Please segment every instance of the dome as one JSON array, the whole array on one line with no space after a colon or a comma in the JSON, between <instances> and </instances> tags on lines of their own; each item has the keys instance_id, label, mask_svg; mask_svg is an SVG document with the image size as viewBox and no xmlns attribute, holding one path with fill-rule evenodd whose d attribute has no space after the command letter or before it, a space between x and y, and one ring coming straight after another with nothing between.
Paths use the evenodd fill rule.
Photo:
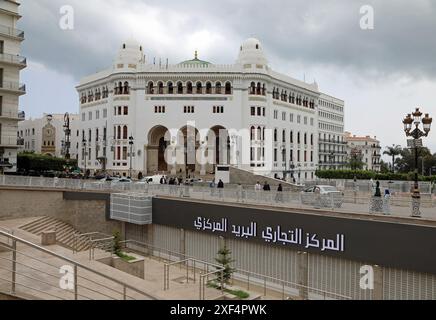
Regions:
<instances>
[{"instance_id":1,"label":"dome","mask_svg":"<svg viewBox=\"0 0 436 320\"><path fill-rule=\"evenodd\" d=\"M179 65L200 66L204 66L211 65L211 63L209 62L198 59L198 53L196 50L194 59L190 60L182 61L184 62L179 63Z\"/></svg>"},{"instance_id":2,"label":"dome","mask_svg":"<svg viewBox=\"0 0 436 320\"><path fill-rule=\"evenodd\" d=\"M121 64L125 63L130 64L134 64L138 63L142 61L144 56L142 47L136 40L132 39L128 39L127 41L123 42L119 50L116 60L116 64Z\"/></svg>"},{"instance_id":3,"label":"dome","mask_svg":"<svg viewBox=\"0 0 436 320\"><path fill-rule=\"evenodd\" d=\"M238 63L243 65L248 64L253 64L265 66L268 65L268 61L263 51L263 47L261 43L258 39L252 38L248 38L250 39L245 40L241 46L239 55L238 59Z\"/></svg>"}]
</instances>

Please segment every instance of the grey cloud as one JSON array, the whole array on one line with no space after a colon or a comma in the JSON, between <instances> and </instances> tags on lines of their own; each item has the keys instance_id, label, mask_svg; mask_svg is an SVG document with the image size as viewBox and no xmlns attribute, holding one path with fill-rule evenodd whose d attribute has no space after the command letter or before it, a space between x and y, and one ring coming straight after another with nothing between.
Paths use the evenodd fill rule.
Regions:
<instances>
[{"instance_id":1,"label":"grey cloud","mask_svg":"<svg viewBox=\"0 0 436 320\"><path fill-rule=\"evenodd\" d=\"M76 31L63 31L58 28L59 8L64 2L57 0L44 0L34 1L26 0L22 6L22 27L28 35L23 50L30 57L62 72L70 73L76 78L109 66L126 32L111 12L113 6L140 9L140 3L159 9L159 16L163 24L167 23L166 12L184 15L187 19L168 35L174 40L174 46L164 45L160 48L146 47L154 53L166 54L173 59L186 58L177 53L182 35L205 29L221 32L228 41L215 45L215 51L209 59L221 63L232 62L236 56L239 43L244 37L255 36L262 40L271 60L296 61L313 65L319 64L351 69L357 72L380 76L397 74L420 78L436 78L436 68L434 58L436 54L436 5L428 0L407 1L403 0L387 0L383 1L367 0L360 1L312 0L233 1L229 0L213 1L190 0L184 1L133 0L127 1L114 0L106 1L104 7L95 6L102 1L70 1L76 10ZM375 8L375 31L364 31L359 28L359 8L367 3ZM149 45L160 46L156 40ZM158 34L161 30L151 30Z\"/></svg>"}]
</instances>

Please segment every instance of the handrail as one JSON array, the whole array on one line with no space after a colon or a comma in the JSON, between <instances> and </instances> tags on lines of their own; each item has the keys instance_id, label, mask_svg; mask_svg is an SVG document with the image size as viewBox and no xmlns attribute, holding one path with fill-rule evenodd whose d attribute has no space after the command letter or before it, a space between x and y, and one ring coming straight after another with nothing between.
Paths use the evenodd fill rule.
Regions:
<instances>
[{"instance_id":1,"label":"handrail","mask_svg":"<svg viewBox=\"0 0 436 320\"><path fill-rule=\"evenodd\" d=\"M129 289L135 292L145 296L153 300L157 300L157 298L132 286L121 281L115 278L111 277L84 265L71 259L44 248L28 241L9 234L2 231L0 231L0 234L17 242L28 246L39 251L60 259L69 263L75 267L79 267L82 269L106 279L111 281L121 286L125 289Z\"/></svg>"}]
</instances>

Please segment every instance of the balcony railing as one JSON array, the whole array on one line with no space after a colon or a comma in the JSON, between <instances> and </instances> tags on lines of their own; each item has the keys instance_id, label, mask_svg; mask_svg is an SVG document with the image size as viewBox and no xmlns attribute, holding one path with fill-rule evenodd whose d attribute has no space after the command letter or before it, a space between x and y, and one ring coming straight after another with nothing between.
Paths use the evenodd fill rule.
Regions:
<instances>
[{"instance_id":1,"label":"balcony railing","mask_svg":"<svg viewBox=\"0 0 436 320\"><path fill-rule=\"evenodd\" d=\"M0 53L0 62L16 64L24 66L28 65L27 64L27 59L24 57L17 55L8 54L4 53Z\"/></svg>"},{"instance_id":2,"label":"balcony railing","mask_svg":"<svg viewBox=\"0 0 436 320\"><path fill-rule=\"evenodd\" d=\"M26 86L23 84L21 84L16 82L2 81L4 82L0 82L0 89L15 91L22 93L25 93L26 91Z\"/></svg>"},{"instance_id":3,"label":"balcony railing","mask_svg":"<svg viewBox=\"0 0 436 320\"><path fill-rule=\"evenodd\" d=\"M7 36L16 37L24 40L24 31L17 29L5 26L4 25L0 25L0 34L7 35Z\"/></svg>"},{"instance_id":4,"label":"balcony railing","mask_svg":"<svg viewBox=\"0 0 436 320\"><path fill-rule=\"evenodd\" d=\"M25 120L25 112L23 111L14 112L12 111L0 111L0 118L4 118L17 119L21 121Z\"/></svg>"},{"instance_id":5,"label":"balcony railing","mask_svg":"<svg viewBox=\"0 0 436 320\"><path fill-rule=\"evenodd\" d=\"M19 138L15 137L2 136L1 138L0 136L0 147L6 147L17 148L19 145Z\"/></svg>"}]
</instances>

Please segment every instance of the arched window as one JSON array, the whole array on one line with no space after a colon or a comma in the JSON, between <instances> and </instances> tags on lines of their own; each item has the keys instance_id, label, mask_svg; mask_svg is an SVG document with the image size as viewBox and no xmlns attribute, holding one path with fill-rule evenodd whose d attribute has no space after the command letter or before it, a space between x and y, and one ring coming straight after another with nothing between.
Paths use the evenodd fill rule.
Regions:
<instances>
[{"instance_id":1,"label":"arched window","mask_svg":"<svg viewBox=\"0 0 436 320\"><path fill-rule=\"evenodd\" d=\"M278 131L276 128L274 131L274 142L278 142Z\"/></svg>"},{"instance_id":2,"label":"arched window","mask_svg":"<svg viewBox=\"0 0 436 320\"><path fill-rule=\"evenodd\" d=\"M255 82L252 82L250 88L251 89L250 94L254 95L256 90L256 86Z\"/></svg>"},{"instance_id":3,"label":"arched window","mask_svg":"<svg viewBox=\"0 0 436 320\"><path fill-rule=\"evenodd\" d=\"M217 82L215 86L215 90L216 94L221 94L222 90L222 86L220 82Z\"/></svg>"},{"instance_id":4,"label":"arched window","mask_svg":"<svg viewBox=\"0 0 436 320\"><path fill-rule=\"evenodd\" d=\"M294 142L294 134L292 130L290 133L290 143L293 144Z\"/></svg>"},{"instance_id":5,"label":"arched window","mask_svg":"<svg viewBox=\"0 0 436 320\"><path fill-rule=\"evenodd\" d=\"M206 94L212 94L212 84L209 82L207 82L206 85Z\"/></svg>"},{"instance_id":6,"label":"arched window","mask_svg":"<svg viewBox=\"0 0 436 320\"><path fill-rule=\"evenodd\" d=\"M314 136L315 135L311 134L311 144L313 147L314 143Z\"/></svg>"},{"instance_id":7,"label":"arched window","mask_svg":"<svg viewBox=\"0 0 436 320\"><path fill-rule=\"evenodd\" d=\"M253 125L251 128L251 141L254 141L255 139L256 129Z\"/></svg>"},{"instance_id":8,"label":"arched window","mask_svg":"<svg viewBox=\"0 0 436 320\"><path fill-rule=\"evenodd\" d=\"M128 128L129 127L125 126L123 128L123 140L127 140L128 138Z\"/></svg>"},{"instance_id":9,"label":"arched window","mask_svg":"<svg viewBox=\"0 0 436 320\"><path fill-rule=\"evenodd\" d=\"M305 133L304 136L304 144L307 145L307 133Z\"/></svg>"},{"instance_id":10,"label":"arched window","mask_svg":"<svg viewBox=\"0 0 436 320\"><path fill-rule=\"evenodd\" d=\"M261 84L260 81L257 85L256 95L257 93L257 95L261 95Z\"/></svg>"},{"instance_id":11,"label":"arched window","mask_svg":"<svg viewBox=\"0 0 436 320\"><path fill-rule=\"evenodd\" d=\"M187 94L192 94L193 92L193 87L192 82L188 82L187 85Z\"/></svg>"},{"instance_id":12,"label":"arched window","mask_svg":"<svg viewBox=\"0 0 436 320\"><path fill-rule=\"evenodd\" d=\"M286 143L286 130L283 130L282 135L282 142L285 143Z\"/></svg>"},{"instance_id":13,"label":"arched window","mask_svg":"<svg viewBox=\"0 0 436 320\"><path fill-rule=\"evenodd\" d=\"M121 126L118 126L117 129L117 139L120 140L121 138Z\"/></svg>"},{"instance_id":14,"label":"arched window","mask_svg":"<svg viewBox=\"0 0 436 320\"><path fill-rule=\"evenodd\" d=\"M260 127L258 127L257 132L257 138L258 140L262 140L262 128Z\"/></svg>"},{"instance_id":15,"label":"arched window","mask_svg":"<svg viewBox=\"0 0 436 320\"><path fill-rule=\"evenodd\" d=\"M196 87L196 93L198 94L202 94L203 92L202 84L201 82L197 82Z\"/></svg>"},{"instance_id":16,"label":"arched window","mask_svg":"<svg viewBox=\"0 0 436 320\"><path fill-rule=\"evenodd\" d=\"M183 94L183 86L182 82L178 82L177 85L177 94Z\"/></svg>"},{"instance_id":17,"label":"arched window","mask_svg":"<svg viewBox=\"0 0 436 320\"><path fill-rule=\"evenodd\" d=\"M148 84L147 89L147 94L154 94L154 83L150 81Z\"/></svg>"},{"instance_id":18,"label":"arched window","mask_svg":"<svg viewBox=\"0 0 436 320\"><path fill-rule=\"evenodd\" d=\"M297 143L300 144L301 144L301 136L300 132L298 132L297 137Z\"/></svg>"},{"instance_id":19,"label":"arched window","mask_svg":"<svg viewBox=\"0 0 436 320\"><path fill-rule=\"evenodd\" d=\"M163 94L164 92L164 87L162 82L159 82L158 85L158 94Z\"/></svg>"},{"instance_id":20,"label":"arched window","mask_svg":"<svg viewBox=\"0 0 436 320\"><path fill-rule=\"evenodd\" d=\"M287 91L285 91L284 96L284 101L287 102L288 100L288 96Z\"/></svg>"},{"instance_id":21,"label":"arched window","mask_svg":"<svg viewBox=\"0 0 436 320\"><path fill-rule=\"evenodd\" d=\"M225 94L228 95L232 94L232 86L230 82L227 82L225 85Z\"/></svg>"},{"instance_id":22,"label":"arched window","mask_svg":"<svg viewBox=\"0 0 436 320\"><path fill-rule=\"evenodd\" d=\"M262 95L266 96L264 95L266 95L266 86L267 85L263 84L262 91Z\"/></svg>"},{"instance_id":23,"label":"arched window","mask_svg":"<svg viewBox=\"0 0 436 320\"><path fill-rule=\"evenodd\" d=\"M174 92L174 87L172 82L168 82L167 86L168 94L173 94Z\"/></svg>"},{"instance_id":24,"label":"arched window","mask_svg":"<svg viewBox=\"0 0 436 320\"><path fill-rule=\"evenodd\" d=\"M127 82L124 83L124 89L123 87L124 91L123 89L123 94L129 94L130 92L130 90L129 83Z\"/></svg>"}]
</instances>

